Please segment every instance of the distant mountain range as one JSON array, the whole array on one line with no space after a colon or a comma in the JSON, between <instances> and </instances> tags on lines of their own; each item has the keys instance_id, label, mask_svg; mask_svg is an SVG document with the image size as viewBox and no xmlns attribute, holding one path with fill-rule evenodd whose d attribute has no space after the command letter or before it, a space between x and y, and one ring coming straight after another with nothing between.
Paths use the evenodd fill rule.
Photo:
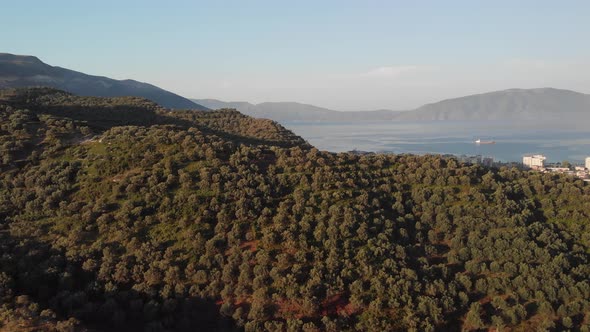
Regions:
<instances>
[{"instance_id":1,"label":"distant mountain range","mask_svg":"<svg viewBox=\"0 0 590 332\"><path fill-rule=\"evenodd\" d=\"M251 116L267 118L277 121L330 121L335 122L358 121L380 121L384 120L399 121L438 121L451 120L455 121L474 120L506 120L571 122L582 121L590 121L590 95L567 90L547 88L537 89L511 89L450 99L422 106L416 109L407 111L392 111L388 110L347 112L336 111L305 104L276 102L270 103L252 104L245 102L225 102L209 99L195 99L194 101L209 108L234 108L241 112Z\"/></svg>"},{"instance_id":2,"label":"distant mountain range","mask_svg":"<svg viewBox=\"0 0 590 332\"><path fill-rule=\"evenodd\" d=\"M135 96L149 99L167 108L176 109L187 109L206 110L207 108L188 99L150 84L131 80L116 80L106 77L89 75L79 72L55 66L51 66L41 61L37 57L0 53L0 88L11 88L33 86L48 86L83 96L117 97L122 96Z\"/></svg>"},{"instance_id":3,"label":"distant mountain range","mask_svg":"<svg viewBox=\"0 0 590 332\"><path fill-rule=\"evenodd\" d=\"M117 80L100 76L94 76L44 63L36 57L0 53L0 89L33 86L47 86L67 91L82 96L100 96L104 97L133 96L147 98L167 108L176 109L193 109L200 110L226 108L234 108L247 115L279 121L317 121L336 122L383 121L506 120L558 122L571 122L590 121L590 95L567 90L550 88L528 89L512 89L449 99L425 105L413 110L401 111L386 110L343 112L295 102L268 102L257 104L245 102L227 102L211 99L188 99L150 84L129 80Z\"/></svg>"},{"instance_id":4,"label":"distant mountain range","mask_svg":"<svg viewBox=\"0 0 590 332\"><path fill-rule=\"evenodd\" d=\"M349 112L337 111L302 103L292 102L266 102L258 104L254 104L246 102L226 102L214 99L192 99L193 101L211 109L233 108L247 115L259 118L266 118L278 121L340 121L344 122L349 121L376 120L393 120L399 112L388 110L364 111L353 111Z\"/></svg>"},{"instance_id":5,"label":"distant mountain range","mask_svg":"<svg viewBox=\"0 0 590 332\"><path fill-rule=\"evenodd\" d=\"M400 114L395 118L399 120L408 120L412 121L425 120L501 120L562 121L566 119L573 120L590 119L590 95L567 90L548 88L540 88L536 89L511 89L445 100L435 103L425 105L413 111Z\"/></svg>"}]
</instances>

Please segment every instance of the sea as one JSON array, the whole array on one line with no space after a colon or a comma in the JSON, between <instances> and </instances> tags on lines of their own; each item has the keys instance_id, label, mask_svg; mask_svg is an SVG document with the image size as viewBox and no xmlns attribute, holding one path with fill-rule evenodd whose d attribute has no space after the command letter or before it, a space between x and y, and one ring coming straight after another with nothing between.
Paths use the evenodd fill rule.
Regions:
<instances>
[{"instance_id":1,"label":"sea","mask_svg":"<svg viewBox=\"0 0 590 332\"><path fill-rule=\"evenodd\" d=\"M472 121L395 122L391 121L345 123L347 122L281 122L281 124L319 149L333 152L360 151L390 153L435 154L450 154L458 156L464 155L468 156L479 155L490 157L499 162L520 162L525 154L542 154L546 156L549 163L568 161L575 164L583 164L585 158L590 156L590 126L586 123L559 125L549 123ZM484 141L494 141L496 144L475 144L476 139Z\"/></svg>"}]
</instances>

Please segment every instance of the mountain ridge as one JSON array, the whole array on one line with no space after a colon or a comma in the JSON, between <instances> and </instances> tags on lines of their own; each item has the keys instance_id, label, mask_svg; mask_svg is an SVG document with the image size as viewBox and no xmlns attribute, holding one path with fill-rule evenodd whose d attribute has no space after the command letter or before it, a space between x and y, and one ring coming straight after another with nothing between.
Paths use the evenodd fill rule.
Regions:
<instances>
[{"instance_id":1,"label":"mountain ridge","mask_svg":"<svg viewBox=\"0 0 590 332\"><path fill-rule=\"evenodd\" d=\"M12 88L36 86L47 86L84 96L116 97L133 96L147 98L167 108L176 109L186 109L207 110L207 108L188 99L150 84L130 79L117 80L102 76L92 75L57 66L52 66L41 61L38 57L29 55L18 55L7 53L0 53L0 88Z\"/></svg>"},{"instance_id":2,"label":"mountain ridge","mask_svg":"<svg viewBox=\"0 0 590 332\"><path fill-rule=\"evenodd\" d=\"M416 121L425 120L429 121L452 120L562 120L563 113L573 113L586 117L590 116L590 95L568 90L545 87L529 89L514 88L442 100L438 102L426 104L414 110L398 116L397 120L411 120Z\"/></svg>"},{"instance_id":3,"label":"mountain ridge","mask_svg":"<svg viewBox=\"0 0 590 332\"><path fill-rule=\"evenodd\" d=\"M255 117L265 117L277 121L360 121L368 117L372 120L392 120L396 113L404 111L382 110L360 111L338 111L309 104L296 102L264 102L256 104L243 101L238 101L226 102L215 99L190 99L195 102L212 109L221 108L233 108L247 115Z\"/></svg>"},{"instance_id":4,"label":"mountain ridge","mask_svg":"<svg viewBox=\"0 0 590 332\"><path fill-rule=\"evenodd\" d=\"M226 102L210 99L192 99L211 108L233 108L252 116L264 116L276 121L333 121L337 122L354 121L378 121L382 120L401 121L494 120L524 120L565 121L574 119L564 119L562 114L566 113L577 118L590 119L590 95L570 90L546 87L529 89L514 88L445 99L435 102L426 104L412 110L402 111L383 110L346 112L327 109L307 104L288 102L271 102L256 104L245 102ZM299 108L297 115L290 114L289 110L293 104L297 104Z\"/></svg>"}]
</instances>

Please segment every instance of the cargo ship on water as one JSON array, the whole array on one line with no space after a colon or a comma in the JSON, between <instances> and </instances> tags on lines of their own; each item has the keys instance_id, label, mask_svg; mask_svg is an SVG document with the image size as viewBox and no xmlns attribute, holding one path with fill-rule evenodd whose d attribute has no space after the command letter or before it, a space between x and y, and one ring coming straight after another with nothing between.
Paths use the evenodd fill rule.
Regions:
<instances>
[{"instance_id":1,"label":"cargo ship on water","mask_svg":"<svg viewBox=\"0 0 590 332\"><path fill-rule=\"evenodd\" d=\"M480 139L476 139L478 140L475 140L475 144L494 144L497 142L493 141L484 141Z\"/></svg>"}]
</instances>

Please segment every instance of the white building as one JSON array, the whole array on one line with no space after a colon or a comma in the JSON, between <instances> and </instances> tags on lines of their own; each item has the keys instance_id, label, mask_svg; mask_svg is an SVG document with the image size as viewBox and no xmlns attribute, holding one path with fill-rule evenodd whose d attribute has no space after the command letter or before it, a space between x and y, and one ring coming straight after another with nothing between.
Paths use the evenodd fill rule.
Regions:
<instances>
[{"instance_id":1,"label":"white building","mask_svg":"<svg viewBox=\"0 0 590 332\"><path fill-rule=\"evenodd\" d=\"M544 162L547 158L543 155L525 155L523 158L523 165L531 168L540 168L544 167Z\"/></svg>"},{"instance_id":2,"label":"white building","mask_svg":"<svg viewBox=\"0 0 590 332\"><path fill-rule=\"evenodd\" d=\"M586 169L590 170L590 157L587 157L585 160L585 165Z\"/></svg>"}]
</instances>

